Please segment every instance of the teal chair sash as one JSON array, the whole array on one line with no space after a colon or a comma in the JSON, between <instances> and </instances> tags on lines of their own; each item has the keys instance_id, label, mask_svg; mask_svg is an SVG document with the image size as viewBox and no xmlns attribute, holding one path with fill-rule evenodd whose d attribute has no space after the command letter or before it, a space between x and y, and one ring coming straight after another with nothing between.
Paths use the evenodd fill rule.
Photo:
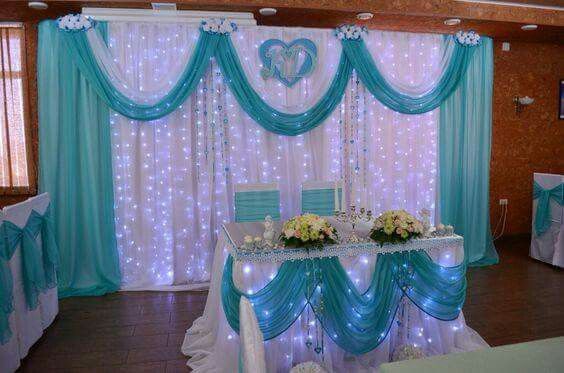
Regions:
<instances>
[{"instance_id":1,"label":"teal chair sash","mask_svg":"<svg viewBox=\"0 0 564 373\"><path fill-rule=\"evenodd\" d=\"M302 190L302 213L312 213L321 216L330 216L334 215L335 207L335 188L324 188L322 189L310 189ZM342 188L338 188L338 200L341 201L342 197Z\"/></svg>"},{"instance_id":2,"label":"teal chair sash","mask_svg":"<svg viewBox=\"0 0 564 373\"><path fill-rule=\"evenodd\" d=\"M264 219L267 215L271 216L273 220L280 220L280 192L277 190L268 190L264 191L247 191L235 192L235 222L248 222L265 220Z\"/></svg>"},{"instance_id":3,"label":"teal chair sash","mask_svg":"<svg viewBox=\"0 0 564 373\"><path fill-rule=\"evenodd\" d=\"M4 221L0 226L0 344L6 343L12 335L9 325L9 316L13 309L13 278L8 263L18 246L21 246L22 273L25 297L28 310L37 309L39 293L57 286L56 271L59 263L58 250L53 233L50 218L50 210L49 206L43 215L32 211L25 226L21 228L9 221ZM41 250L37 244L37 237L40 231L42 235L42 245Z\"/></svg>"},{"instance_id":4,"label":"teal chair sash","mask_svg":"<svg viewBox=\"0 0 564 373\"><path fill-rule=\"evenodd\" d=\"M551 189L544 189L534 180L533 191L533 199L538 199L535 217L535 222L534 226L537 236L541 235L549 229L551 224L550 199L555 200L559 205L564 205L564 183L561 184Z\"/></svg>"}]
</instances>

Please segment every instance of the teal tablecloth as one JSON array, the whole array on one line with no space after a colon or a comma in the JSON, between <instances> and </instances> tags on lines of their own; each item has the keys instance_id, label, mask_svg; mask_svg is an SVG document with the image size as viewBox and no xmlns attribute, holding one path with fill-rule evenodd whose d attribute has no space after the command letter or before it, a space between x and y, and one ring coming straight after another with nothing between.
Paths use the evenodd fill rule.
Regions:
<instances>
[{"instance_id":1,"label":"teal tablecloth","mask_svg":"<svg viewBox=\"0 0 564 373\"><path fill-rule=\"evenodd\" d=\"M564 372L564 337L548 339L484 349L468 352L437 356L423 359L409 360L381 365L380 373L405 373L409 372L426 373L440 373L444 372L471 373L504 373L535 372L533 373Z\"/></svg>"}]
</instances>

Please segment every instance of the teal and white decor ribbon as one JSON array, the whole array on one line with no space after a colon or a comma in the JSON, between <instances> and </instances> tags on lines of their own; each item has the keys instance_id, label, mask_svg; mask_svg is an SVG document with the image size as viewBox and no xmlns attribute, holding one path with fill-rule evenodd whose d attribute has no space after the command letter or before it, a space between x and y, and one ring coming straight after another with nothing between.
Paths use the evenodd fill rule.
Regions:
<instances>
[{"instance_id":1,"label":"teal and white decor ribbon","mask_svg":"<svg viewBox=\"0 0 564 373\"><path fill-rule=\"evenodd\" d=\"M9 221L4 221L0 226L0 344L6 343L10 338L12 333L9 327L9 316L13 309L13 280L11 271L8 264L17 247L21 247L23 285L28 310L36 309L38 305L38 294L52 288L56 287L57 283L56 272L59 264L58 249L55 241L50 214L50 207L48 207L44 214L40 214L35 211L31 213L25 226L21 228ZM37 236L41 231L41 249L37 244Z\"/></svg>"}]
</instances>

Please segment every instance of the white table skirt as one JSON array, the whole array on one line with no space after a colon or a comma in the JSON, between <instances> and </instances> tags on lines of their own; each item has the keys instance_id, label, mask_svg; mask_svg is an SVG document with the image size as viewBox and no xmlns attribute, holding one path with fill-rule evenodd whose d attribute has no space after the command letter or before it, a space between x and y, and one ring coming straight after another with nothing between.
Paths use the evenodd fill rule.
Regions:
<instances>
[{"instance_id":1,"label":"white table skirt","mask_svg":"<svg viewBox=\"0 0 564 373\"><path fill-rule=\"evenodd\" d=\"M560 205L552 199L549 201L552 221L550 228L538 237L534 227L537 204L538 200L533 200L532 219L532 227L530 251L530 256L538 260L557 266L564 268L564 207ZM534 173L534 179L539 185L545 189L551 189L564 182L564 175L547 174L539 173Z\"/></svg>"},{"instance_id":2,"label":"white table skirt","mask_svg":"<svg viewBox=\"0 0 564 373\"><path fill-rule=\"evenodd\" d=\"M11 314L9 319L12 338L5 344L0 346L0 372L14 372L20 365L20 360L24 358L33 344L40 338L44 331L54 320L58 312L58 295L56 287L40 294L38 307L32 311L28 311L23 288L23 280L21 272L21 248L17 247L9 263L14 285L13 291L14 301L14 310ZM4 209L2 220L8 220L20 227L25 226L32 209L43 215L50 201L46 193ZM42 235L38 234L39 248Z\"/></svg>"},{"instance_id":3,"label":"white table skirt","mask_svg":"<svg viewBox=\"0 0 564 373\"><path fill-rule=\"evenodd\" d=\"M331 372L367 372L376 371L379 365L390 360L395 348L406 343L416 344L428 355L433 355L472 350L488 346L486 342L473 330L466 325L462 312L456 321L441 321L430 317L410 302L406 300L403 318L398 314L387 337L381 345L367 354L356 356L347 353L333 344L330 338L325 336L325 351L323 356L306 347L305 342L307 335L306 310L302 315L288 330L279 336L265 343L267 367L269 372L287 372L295 365L301 362L313 360L322 363ZM229 243L225 236L221 233L214 255L211 283L204 313L187 331L181 351L190 358L187 364L196 372L235 372L238 363L239 338L229 325L224 314L221 302L221 282L224 264L229 252ZM246 292L258 290L271 280L279 267L278 263L253 263L236 261L234 266L233 277L238 287ZM360 290L365 289L369 285L377 255L361 255L354 257L343 257L340 261ZM463 252L458 248L444 248L440 252L434 251L430 253L434 260L445 265L455 265L463 259ZM400 317L401 327L397 322ZM312 334L316 328L311 328Z\"/></svg>"}]
</instances>

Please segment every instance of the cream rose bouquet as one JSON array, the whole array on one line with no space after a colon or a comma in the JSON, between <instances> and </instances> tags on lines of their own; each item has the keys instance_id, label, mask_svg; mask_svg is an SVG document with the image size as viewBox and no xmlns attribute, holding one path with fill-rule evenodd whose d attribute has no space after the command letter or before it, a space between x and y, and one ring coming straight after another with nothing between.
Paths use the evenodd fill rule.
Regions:
<instances>
[{"instance_id":1,"label":"cream rose bouquet","mask_svg":"<svg viewBox=\"0 0 564 373\"><path fill-rule=\"evenodd\" d=\"M338 236L336 230L324 219L314 214L304 214L292 218L284 223L280 239L286 247L321 247L325 244L332 244L336 242Z\"/></svg>"},{"instance_id":2,"label":"cream rose bouquet","mask_svg":"<svg viewBox=\"0 0 564 373\"><path fill-rule=\"evenodd\" d=\"M423 224L417 219L415 217L404 210L390 210L383 213L377 218L375 219L373 227L370 234L370 238L382 245L387 242L394 243L401 243L417 237L421 236L423 232Z\"/></svg>"}]
</instances>

